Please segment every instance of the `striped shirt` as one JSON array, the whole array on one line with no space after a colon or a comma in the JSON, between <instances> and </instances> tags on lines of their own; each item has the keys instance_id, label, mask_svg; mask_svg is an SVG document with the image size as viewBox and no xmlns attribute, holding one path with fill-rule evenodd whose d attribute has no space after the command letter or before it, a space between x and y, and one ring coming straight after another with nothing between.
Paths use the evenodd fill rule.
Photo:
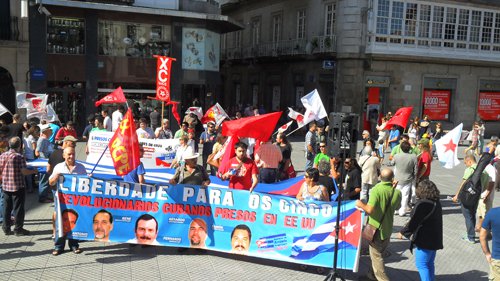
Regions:
<instances>
[{"instance_id":1,"label":"striped shirt","mask_svg":"<svg viewBox=\"0 0 500 281\"><path fill-rule=\"evenodd\" d=\"M26 168L26 162L24 156L12 149L0 155L0 174L2 181L2 190L9 192L15 192L25 188L25 184L24 177L21 171L24 168Z\"/></svg>"}]
</instances>

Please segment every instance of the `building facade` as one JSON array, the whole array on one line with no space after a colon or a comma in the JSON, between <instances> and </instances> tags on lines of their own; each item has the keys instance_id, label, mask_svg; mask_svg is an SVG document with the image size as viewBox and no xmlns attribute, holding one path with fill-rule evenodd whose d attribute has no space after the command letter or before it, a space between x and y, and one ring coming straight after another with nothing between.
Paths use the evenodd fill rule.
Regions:
<instances>
[{"instance_id":1,"label":"building facade","mask_svg":"<svg viewBox=\"0 0 500 281\"><path fill-rule=\"evenodd\" d=\"M464 128L469 130L474 120L485 120L488 135L498 135L500 131L500 22L500 5L493 1L344 0L277 1L231 1L223 6L223 12L246 26L244 30L227 34L223 39L221 64L226 101L247 104L264 104L268 110L290 106L300 106L300 97L317 88L328 111L359 113L362 118L361 129L370 129L369 112L385 113L394 111L403 106L414 106L412 115L420 117L427 113L433 121L441 121L446 130L464 122Z\"/></svg>"},{"instance_id":2,"label":"building facade","mask_svg":"<svg viewBox=\"0 0 500 281\"><path fill-rule=\"evenodd\" d=\"M29 41L28 30L27 5L27 1L12 0L0 1L0 102L8 108L14 114L16 110L15 101L15 91L18 90L24 91L29 89ZM0 118L9 121L12 119L9 113L0 116Z\"/></svg>"},{"instance_id":3,"label":"building facade","mask_svg":"<svg viewBox=\"0 0 500 281\"><path fill-rule=\"evenodd\" d=\"M156 55L173 57L177 60L172 64L171 89L171 100L181 101L181 109L191 105L192 100L197 99L203 104L209 103L220 93L219 58L220 34L242 28L227 17L220 14L219 2L213 1L193 1L187 0L165 1L143 0L84 1L49 0L33 1L29 7L30 45L29 53L30 69L40 73L40 78L30 80L30 91L49 93L49 103L53 103L61 121L73 120L81 130L86 124L86 117L96 112L95 101L108 94L120 85L122 87L131 107L138 113L145 115L160 103L154 100L156 83Z\"/></svg>"}]
</instances>

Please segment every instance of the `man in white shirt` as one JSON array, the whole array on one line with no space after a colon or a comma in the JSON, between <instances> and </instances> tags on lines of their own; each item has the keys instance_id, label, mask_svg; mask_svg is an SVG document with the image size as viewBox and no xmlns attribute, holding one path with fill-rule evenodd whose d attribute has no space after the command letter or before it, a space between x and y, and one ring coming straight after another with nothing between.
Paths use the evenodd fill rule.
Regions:
<instances>
[{"instance_id":1,"label":"man in white shirt","mask_svg":"<svg viewBox=\"0 0 500 281\"><path fill-rule=\"evenodd\" d=\"M112 129L113 133L119 126L119 125L123 118L125 111L125 109L123 105L119 105L117 109L112 114Z\"/></svg>"}]
</instances>

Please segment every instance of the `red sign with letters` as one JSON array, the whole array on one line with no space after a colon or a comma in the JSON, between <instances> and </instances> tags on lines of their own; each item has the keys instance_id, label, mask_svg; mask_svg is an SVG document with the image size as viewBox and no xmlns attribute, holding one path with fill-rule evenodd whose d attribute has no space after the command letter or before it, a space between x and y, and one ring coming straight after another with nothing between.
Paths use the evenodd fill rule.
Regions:
<instances>
[{"instance_id":1,"label":"red sign with letters","mask_svg":"<svg viewBox=\"0 0 500 281\"><path fill-rule=\"evenodd\" d=\"M423 107L424 105L423 114L428 115L431 120L449 120L449 112L451 92L450 90L431 90L425 89L423 96Z\"/></svg>"},{"instance_id":2,"label":"red sign with letters","mask_svg":"<svg viewBox=\"0 0 500 281\"><path fill-rule=\"evenodd\" d=\"M500 120L500 92L479 92L478 110L478 114L481 119L491 121L496 121Z\"/></svg>"},{"instance_id":3,"label":"red sign with letters","mask_svg":"<svg viewBox=\"0 0 500 281\"><path fill-rule=\"evenodd\" d=\"M176 60L173 58L162 56L157 56L157 68L156 99L166 102L170 102L170 87L171 67L171 63Z\"/></svg>"}]
</instances>

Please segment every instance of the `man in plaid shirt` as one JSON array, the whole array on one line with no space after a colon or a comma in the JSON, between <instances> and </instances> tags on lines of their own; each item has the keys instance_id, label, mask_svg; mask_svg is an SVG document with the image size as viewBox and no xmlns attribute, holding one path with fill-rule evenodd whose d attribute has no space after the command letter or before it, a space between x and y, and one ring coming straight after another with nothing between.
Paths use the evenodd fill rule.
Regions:
<instances>
[{"instance_id":1,"label":"man in plaid shirt","mask_svg":"<svg viewBox=\"0 0 500 281\"><path fill-rule=\"evenodd\" d=\"M12 223L8 216L14 211L15 224L14 233L17 236L29 235L29 231L23 228L25 213L24 207L26 194L24 176L31 175L37 173L37 170L31 170L27 169L26 162L24 156L20 154L22 141L19 137L12 137L9 141L9 150L0 155L0 178L2 182L3 200L3 211L6 217L3 221L2 228L5 235L12 235L11 225Z\"/></svg>"}]
</instances>

